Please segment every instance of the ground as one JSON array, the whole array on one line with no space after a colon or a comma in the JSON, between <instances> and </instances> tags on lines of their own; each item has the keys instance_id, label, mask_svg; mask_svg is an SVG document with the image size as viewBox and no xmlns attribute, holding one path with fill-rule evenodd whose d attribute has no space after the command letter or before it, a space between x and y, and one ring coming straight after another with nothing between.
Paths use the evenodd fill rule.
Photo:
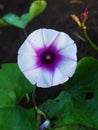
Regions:
<instances>
[{"instance_id":1,"label":"ground","mask_svg":"<svg viewBox=\"0 0 98 130\"><path fill-rule=\"evenodd\" d=\"M92 56L96 58L98 58L98 52L95 51L88 43L84 38L81 31L73 21L71 18L71 14L75 14L79 16L80 16L81 11L86 7L88 7L89 12L89 16L87 22L86 22L88 33L93 41L98 45L97 41L98 35L98 22L97 18L98 14L98 1L96 0L51 0L47 0L47 7L43 13L30 22L26 28L26 33L28 34L35 30L39 28L50 28L65 32L69 34L74 40L77 45L78 49L77 56L78 54L78 60L79 60L85 56ZM0 28L0 65L6 63L10 63L17 62L17 52L19 48L23 42L25 40L26 36L23 30L13 27L9 27L7 28ZM0 0L0 17L1 17L7 13L11 12L16 14L20 16L23 13L27 12L31 2L33 1L31 0ZM57 86L57 87L46 89L37 88L36 93L36 100L38 103L39 104L41 103L48 98L53 98L57 96L63 88L62 86Z\"/></svg>"}]
</instances>

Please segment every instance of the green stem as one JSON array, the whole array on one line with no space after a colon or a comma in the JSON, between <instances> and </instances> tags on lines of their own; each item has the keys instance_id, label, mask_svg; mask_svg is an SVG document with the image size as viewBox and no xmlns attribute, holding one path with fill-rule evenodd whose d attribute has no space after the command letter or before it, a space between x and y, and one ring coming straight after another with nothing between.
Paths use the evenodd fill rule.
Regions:
<instances>
[{"instance_id":1,"label":"green stem","mask_svg":"<svg viewBox=\"0 0 98 130\"><path fill-rule=\"evenodd\" d=\"M37 107L35 99L35 93L36 87L35 87L32 94L33 100L34 108L36 111L39 117L41 115L46 119L48 119L44 112L43 112Z\"/></svg>"},{"instance_id":2,"label":"green stem","mask_svg":"<svg viewBox=\"0 0 98 130\"><path fill-rule=\"evenodd\" d=\"M26 38L27 38L27 35L26 28L24 28L23 31Z\"/></svg>"},{"instance_id":3,"label":"green stem","mask_svg":"<svg viewBox=\"0 0 98 130\"><path fill-rule=\"evenodd\" d=\"M36 107L35 95L35 93L36 87L35 87L32 94L32 97L34 108Z\"/></svg>"},{"instance_id":4,"label":"green stem","mask_svg":"<svg viewBox=\"0 0 98 130\"><path fill-rule=\"evenodd\" d=\"M48 119L44 112L40 110L36 105L35 108L35 109L37 113L40 117L41 114L44 118L44 119Z\"/></svg>"},{"instance_id":5,"label":"green stem","mask_svg":"<svg viewBox=\"0 0 98 130\"><path fill-rule=\"evenodd\" d=\"M98 51L98 46L96 46L92 40L90 38L87 33L86 29L83 29L83 33L86 39L93 48L97 51Z\"/></svg>"},{"instance_id":6,"label":"green stem","mask_svg":"<svg viewBox=\"0 0 98 130\"><path fill-rule=\"evenodd\" d=\"M25 94L27 102L28 104L30 100L28 93Z\"/></svg>"}]
</instances>

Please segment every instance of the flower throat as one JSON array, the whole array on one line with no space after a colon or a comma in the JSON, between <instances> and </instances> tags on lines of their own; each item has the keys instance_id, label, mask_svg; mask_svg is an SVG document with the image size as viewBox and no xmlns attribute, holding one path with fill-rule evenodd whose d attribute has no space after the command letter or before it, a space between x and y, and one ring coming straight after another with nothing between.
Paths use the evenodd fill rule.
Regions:
<instances>
[{"instance_id":1,"label":"flower throat","mask_svg":"<svg viewBox=\"0 0 98 130\"><path fill-rule=\"evenodd\" d=\"M54 63L55 57L54 53L52 51L48 50L47 50L43 52L41 56L41 60L43 64L49 65Z\"/></svg>"}]
</instances>

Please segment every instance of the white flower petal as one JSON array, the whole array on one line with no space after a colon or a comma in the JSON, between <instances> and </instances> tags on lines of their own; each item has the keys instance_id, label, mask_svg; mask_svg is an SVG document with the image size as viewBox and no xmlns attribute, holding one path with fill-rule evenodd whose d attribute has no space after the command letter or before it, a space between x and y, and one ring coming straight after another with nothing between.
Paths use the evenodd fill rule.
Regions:
<instances>
[{"instance_id":1,"label":"white flower petal","mask_svg":"<svg viewBox=\"0 0 98 130\"><path fill-rule=\"evenodd\" d=\"M58 50L62 49L70 45L71 44L75 43L74 42L66 33L60 32L60 34L57 41L56 46Z\"/></svg>"},{"instance_id":2,"label":"white flower petal","mask_svg":"<svg viewBox=\"0 0 98 130\"><path fill-rule=\"evenodd\" d=\"M43 40L46 46L49 46L55 39L58 35L60 33L58 31L51 29L42 29L42 34Z\"/></svg>"},{"instance_id":3,"label":"white flower petal","mask_svg":"<svg viewBox=\"0 0 98 130\"><path fill-rule=\"evenodd\" d=\"M61 71L57 66L53 74L53 86L55 86L59 84L61 84L65 82L69 79L67 75L64 75L63 71Z\"/></svg>"},{"instance_id":4,"label":"white flower petal","mask_svg":"<svg viewBox=\"0 0 98 130\"><path fill-rule=\"evenodd\" d=\"M61 62L58 66L59 68L63 73L65 75L69 77L73 77L72 76L74 73L76 69L77 62L69 59L65 59L67 60Z\"/></svg>"},{"instance_id":5,"label":"white flower petal","mask_svg":"<svg viewBox=\"0 0 98 130\"><path fill-rule=\"evenodd\" d=\"M38 76L37 82L37 86L40 87L45 88L52 87L52 73L50 73L50 72L46 70L40 69L39 78ZM44 72L44 73L43 74L43 72Z\"/></svg>"},{"instance_id":6,"label":"white flower petal","mask_svg":"<svg viewBox=\"0 0 98 130\"><path fill-rule=\"evenodd\" d=\"M70 45L60 50L60 54L66 57L67 58L71 59L75 61L77 60L77 55L76 57L77 49L75 44L70 44Z\"/></svg>"},{"instance_id":7,"label":"white flower petal","mask_svg":"<svg viewBox=\"0 0 98 130\"><path fill-rule=\"evenodd\" d=\"M40 68L36 68L38 69L34 69L30 71L27 71L23 72L25 76L32 84L36 84L37 82L37 80L40 74Z\"/></svg>"},{"instance_id":8,"label":"white flower petal","mask_svg":"<svg viewBox=\"0 0 98 130\"><path fill-rule=\"evenodd\" d=\"M31 70L38 67L36 64L36 57L35 57L28 55L18 55L18 64L20 68L22 71ZM31 68L31 69L30 70L30 68Z\"/></svg>"},{"instance_id":9,"label":"white flower petal","mask_svg":"<svg viewBox=\"0 0 98 130\"><path fill-rule=\"evenodd\" d=\"M27 39L28 39L29 42L32 47L33 48L37 49L38 48L42 48L44 46L42 34L42 29L39 29L35 31L30 34Z\"/></svg>"},{"instance_id":10,"label":"white flower petal","mask_svg":"<svg viewBox=\"0 0 98 130\"><path fill-rule=\"evenodd\" d=\"M56 71L51 72L46 70L41 70L40 73L39 77L37 81L37 86L39 87L46 88L58 85L59 84L61 84L68 80L68 76L65 76L59 68L58 67L54 70Z\"/></svg>"},{"instance_id":11,"label":"white flower petal","mask_svg":"<svg viewBox=\"0 0 98 130\"><path fill-rule=\"evenodd\" d=\"M36 56L36 54L34 50L28 42L26 39L23 44L21 46L18 51L18 55L24 55L24 58L27 54L28 55Z\"/></svg>"}]
</instances>

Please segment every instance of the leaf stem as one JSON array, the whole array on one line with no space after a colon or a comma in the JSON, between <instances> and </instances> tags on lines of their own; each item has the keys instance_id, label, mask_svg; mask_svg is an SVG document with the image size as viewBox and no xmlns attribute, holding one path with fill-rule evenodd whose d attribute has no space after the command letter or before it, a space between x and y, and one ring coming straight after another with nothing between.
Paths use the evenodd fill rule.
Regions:
<instances>
[{"instance_id":1,"label":"leaf stem","mask_svg":"<svg viewBox=\"0 0 98 130\"><path fill-rule=\"evenodd\" d=\"M36 87L35 87L32 94L32 97L34 108L38 107L36 105L35 97L35 93Z\"/></svg>"},{"instance_id":2,"label":"leaf stem","mask_svg":"<svg viewBox=\"0 0 98 130\"><path fill-rule=\"evenodd\" d=\"M36 86L35 89L33 91L32 95L33 99L32 97L33 100L34 108L36 111L38 116L42 115L44 118L44 119L48 119L44 112L39 109L36 104L35 98L35 94Z\"/></svg>"},{"instance_id":3,"label":"leaf stem","mask_svg":"<svg viewBox=\"0 0 98 130\"><path fill-rule=\"evenodd\" d=\"M35 109L37 113L40 117L41 114L44 118L44 119L48 119L44 112L40 110L36 105L35 108Z\"/></svg>"},{"instance_id":4,"label":"leaf stem","mask_svg":"<svg viewBox=\"0 0 98 130\"><path fill-rule=\"evenodd\" d=\"M28 93L25 94L27 102L28 104L30 100Z\"/></svg>"},{"instance_id":5,"label":"leaf stem","mask_svg":"<svg viewBox=\"0 0 98 130\"><path fill-rule=\"evenodd\" d=\"M24 28L23 31L26 38L27 38L27 35L26 28Z\"/></svg>"},{"instance_id":6,"label":"leaf stem","mask_svg":"<svg viewBox=\"0 0 98 130\"><path fill-rule=\"evenodd\" d=\"M93 48L97 51L98 51L98 46L95 45L95 44L90 38L86 30L87 29L83 29L83 33L86 39Z\"/></svg>"}]
</instances>

